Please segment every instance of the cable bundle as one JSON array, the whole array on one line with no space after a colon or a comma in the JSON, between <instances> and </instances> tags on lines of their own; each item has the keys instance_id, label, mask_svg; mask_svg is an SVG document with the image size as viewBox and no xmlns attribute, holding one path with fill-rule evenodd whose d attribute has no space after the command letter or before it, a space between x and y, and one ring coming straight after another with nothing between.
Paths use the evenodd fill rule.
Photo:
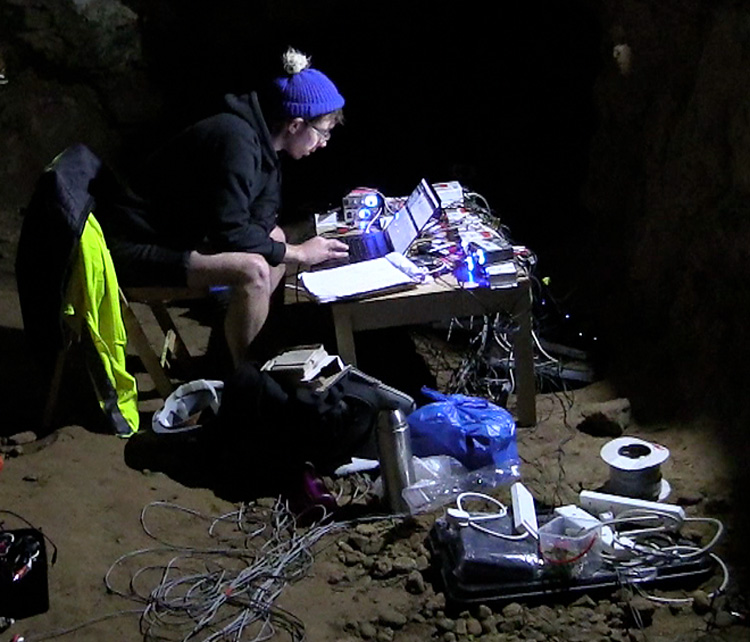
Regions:
<instances>
[{"instance_id":1,"label":"cable bundle","mask_svg":"<svg viewBox=\"0 0 750 642\"><path fill-rule=\"evenodd\" d=\"M144 639L177 639L210 642L217 640L261 640L270 638L280 629L286 630L293 640L304 640L304 625L297 617L277 606L275 602L288 584L304 576L313 562L312 548L325 535L341 528L341 524L315 525L303 532L297 530L294 518L278 500L271 509L262 510L243 508L215 518L166 502L154 502L143 508L141 520L145 532L156 540L146 523L147 512L157 507L173 510L210 522L208 534L219 546L202 548L174 545L163 541L163 546L135 551L120 557L107 572L105 583L110 592L144 603L141 617L141 628ZM170 555L169 561L152 563L131 571L127 591L115 588L110 578L130 560ZM228 525L233 526L231 535L218 537L218 530ZM143 588L151 582L151 588Z\"/></svg>"}]
</instances>

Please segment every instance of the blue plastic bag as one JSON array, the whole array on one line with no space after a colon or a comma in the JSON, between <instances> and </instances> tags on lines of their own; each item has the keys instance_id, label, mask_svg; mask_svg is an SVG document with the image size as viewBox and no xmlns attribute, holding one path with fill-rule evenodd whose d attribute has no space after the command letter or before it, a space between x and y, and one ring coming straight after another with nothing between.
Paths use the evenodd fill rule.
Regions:
<instances>
[{"instance_id":1,"label":"blue plastic bag","mask_svg":"<svg viewBox=\"0 0 750 642\"><path fill-rule=\"evenodd\" d=\"M455 458L471 471L491 465L498 470L509 470L520 465L516 444L514 419L508 411L484 399L460 394L445 395L425 387L421 392L437 401L421 406L407 417L410 428L413 455L420 457L439 455L449 455Z\"/></svg>"}]
</instances>

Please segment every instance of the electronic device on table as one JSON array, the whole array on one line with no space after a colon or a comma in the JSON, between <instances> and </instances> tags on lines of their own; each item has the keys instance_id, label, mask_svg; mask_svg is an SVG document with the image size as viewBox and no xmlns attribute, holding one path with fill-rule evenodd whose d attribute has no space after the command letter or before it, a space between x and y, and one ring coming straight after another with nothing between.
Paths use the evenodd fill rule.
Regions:
<instances>
[{"instance_id":1,"label":"electronic device on table","mask_svg":"<svg viewBox=\"0 0 750 642\"><path fill-rule=\"evenodd\" d=\"M375 229L357 232L337 237L349 246L349 256L345 259L338 259L318 264L314 269L327 268L382 257L391 252L397 252L405 255L432 217L440 210L441 201L431 184L423 178L383 230Z\"/></svg>"}]
</instances>

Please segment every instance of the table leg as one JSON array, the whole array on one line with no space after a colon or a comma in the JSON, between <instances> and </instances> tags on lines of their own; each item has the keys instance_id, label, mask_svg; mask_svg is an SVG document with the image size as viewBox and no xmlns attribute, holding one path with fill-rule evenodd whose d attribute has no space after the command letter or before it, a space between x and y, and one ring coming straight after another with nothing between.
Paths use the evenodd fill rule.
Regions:
<instances>
[{"instance_id":1,"label":"table leg","mask_svg":"<svg viewBox=\"0 0 750 642\"><path fill-rule=\"evenodd\" d=\"M347 311L340 306L334 305L332 310L336 337L338 354L344 363L348 365L356 366L356 358L351 316Z\"/></svg>"},{"instance_id":2,"label":"table leg","mask_svg":"<svg viewBox=\"0 0 750 642\"><path fill-rule=\"evenodd\" d=\"M530 287L521 299L521 305L514 315L519 327L514 338L514 369L516 387L517 413L517 422L519 426L535 426L536 418L534 364L531 309L532 305Z\"/></svg>"}]
</instances>

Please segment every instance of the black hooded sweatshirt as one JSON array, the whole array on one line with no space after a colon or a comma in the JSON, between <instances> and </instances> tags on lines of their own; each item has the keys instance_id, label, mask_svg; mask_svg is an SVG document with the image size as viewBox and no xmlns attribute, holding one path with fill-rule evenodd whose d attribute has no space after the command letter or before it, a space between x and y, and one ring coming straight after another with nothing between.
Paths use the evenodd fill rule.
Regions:
<instances>
[{"instance_id":1,"label":"black hooded sweatshirt","mask_svg":"<svg viewBox=\"0 0 750 642\"><path fill-rule=\"evenodd\" d=\"M132 186L138 198L104 206L101 221L121 282L127 285L183 285L189 253L195 250L211 253L230 251L246 251L261 254L272 265L278 265L284 259L285 245L270 238L269 234L275 225L280 202L280 163L259 106L256 95L225 95L223 110L187 128L161 148L148 160L140 177Z\"/></svg>"}]
</instances>

